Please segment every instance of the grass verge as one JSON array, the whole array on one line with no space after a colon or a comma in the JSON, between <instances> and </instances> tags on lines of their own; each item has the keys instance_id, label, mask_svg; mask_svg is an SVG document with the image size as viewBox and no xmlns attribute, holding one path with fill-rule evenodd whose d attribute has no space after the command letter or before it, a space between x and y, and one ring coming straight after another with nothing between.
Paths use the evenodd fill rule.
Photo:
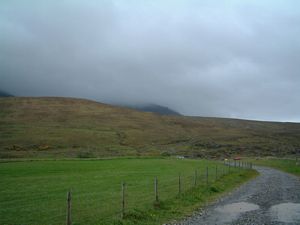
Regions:
<instances>
[{"instance_id":1,"label":"grass verge","mask_svg":"<svg viewBox=\"0 0 300 225\"><path fill-rule=\"evenodd\" d=\"M298 161L292 159L288 159L270 158L259 158L261 159L251 160L254 164L262 166L266 166L281 170L285 172L290 173L295 175L300 176L300 159L298 159Z\"/></svg>"},{"instance_id":2,"label":"grass verge","mask_svg":"<svg viewBox=\"0 0 300 225\"><path fill-rule=\"evenodd\" d=\"M252 170L242 171L222 176L222 180L215 181L208 186L202 185L192 188L183 194L175 197L175 198L164 201L159 202L160 206L159 208L150 208L146 211L134 210L127 214L124 220L120 220L114 223L116 224L125 225L153 225L164 224L169 222L174 223L178 220L190 215L197 210L209 203L224 195L235 188L239 186L243 183L258 175L256 171Z\"/></svg>"}]
</instances>

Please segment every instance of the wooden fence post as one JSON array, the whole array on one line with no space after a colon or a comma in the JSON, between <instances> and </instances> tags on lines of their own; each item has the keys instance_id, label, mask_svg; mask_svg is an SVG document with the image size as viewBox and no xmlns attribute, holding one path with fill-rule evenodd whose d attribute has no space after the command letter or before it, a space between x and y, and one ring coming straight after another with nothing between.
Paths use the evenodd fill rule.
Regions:
<instances>
[{"instance_id":1,"label":"wooden fence post","mask_svg":"<svg viewBox=\"0 0 300 225\"><path fill-rule=\"evenodd\" d=\"M68 191L67 196L67 213L66 224L68 225L72 225L71 211L71 207L72 201L71 191Z\"/></svg>"},{"instance_id":2,"label":"wooden fence post","mask_svg":"<svg viewBox=\"0 0 300 225\"><path fill-rule=\"evenodd\" d=\"M208 185L208 165L206 168L206 185Z\"/></svg>"},{"instance_id":3,"label":"wooden fence post","mask_svg":"<svg viewBox=\"0 0 300 225\"><path fill-rule=\"evenodd\" d=\"M125 186L126 186L125 182L122 182L121 189L122 187L122 205L121 218L123 219L125 215Z\"/></svg>"},{"instance_id":4,"label":"wooden fence post","mask_svg":"<svg viewBox=\"0 0 300 225\"><path fill-rule=\"evenodd\" d=\"M181 193L181 176L179 173L178 182L178 192L180 196Z\"/></svg>"},{"instance_id":5,"label":"wooden fence post","mask_svg":"<svg viewBox=\"0 0 300 225\"><path fill-rule=\"evenodd\" d=\"M154 186L155 190L155 201L158 202L159 201L158 194L158 180L156 176L155 178L155 188Z\"/></svg>"},{"instance_id":6,"label":"wooden fence post","mask_svg":"<svg viewBox=\"0 0 300 225\"><path fill-rule=\"evenodd\" d=\"M194 186L198 185L197 184L197 170L195 170L194 179Z\"/></svg>"}]
</instances>

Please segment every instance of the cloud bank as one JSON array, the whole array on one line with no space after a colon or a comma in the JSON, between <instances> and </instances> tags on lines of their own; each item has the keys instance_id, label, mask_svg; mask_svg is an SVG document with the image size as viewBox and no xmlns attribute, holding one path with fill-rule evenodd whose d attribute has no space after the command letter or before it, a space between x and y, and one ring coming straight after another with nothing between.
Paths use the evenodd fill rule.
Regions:
<instances>
[{"instance_id":1,"label":"cloud bank","mask_svg":"<svg viewBox=\"0 0 300 225\"><path fill-rule=\"evenodd\" d=\"M300 46L300 2L295 0L261 1L257 0L199 1L193 0L183 1L138 1L104 0L100 1L66 0L40 1L2 0L0 6L0 89L19 96L68 96L86 98L109 103L133 104L138 103L153 103L167 106L187 115L211 116L283 121L300 121L300 76L299 72Z\"/></svg>"}]
</instances>

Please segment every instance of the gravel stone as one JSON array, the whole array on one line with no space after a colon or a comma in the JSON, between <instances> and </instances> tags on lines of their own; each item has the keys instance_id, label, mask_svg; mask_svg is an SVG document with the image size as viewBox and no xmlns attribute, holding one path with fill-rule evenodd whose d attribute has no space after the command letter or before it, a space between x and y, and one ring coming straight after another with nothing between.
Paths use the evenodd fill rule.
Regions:
<instances>
[{"instance_id":1,"label":"gravel stone","mask_svg":"<svg viewBox=\"0 0 300 225\"><path fill-rule=\"evenodd\" d=\"M228 225L226 224L235 225L281 225L285 224L292 225L300 225L300 178L274 169L262 167L254 167L260 174L258 177L241 186L230 194L222 198L198 212L197 212L192 216L182 221L174 223L172 224L181 225ZM290 214L286 217L281 213L280 217L271 212L271 206L282 204L280 203L297 203L296 208L299 204L299 209L297 208L293 215L292 221L290 220L286 220L287 217L290 219ZM238 205L232 203L251 203L259 206L259 208L254 210L239 212L239 209L233 209L228 213L223 213L215 209L219 209L229 204ZM285 212L289 210L284 210L282 212Z\"/></svg>"}]
</instances>

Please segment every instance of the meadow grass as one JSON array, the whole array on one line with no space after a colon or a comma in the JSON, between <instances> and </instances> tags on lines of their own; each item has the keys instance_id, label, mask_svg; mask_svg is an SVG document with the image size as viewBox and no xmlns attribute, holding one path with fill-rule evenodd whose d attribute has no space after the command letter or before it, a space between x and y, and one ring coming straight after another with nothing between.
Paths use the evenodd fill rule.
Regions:
<instances>
[{"instance_id":1,"label":"meadow grass","mask_svg":"<svg viewBox=\"0 0 300 225\"><path fill-rule=\"evenodd\" d=\"M252 162L257 165L266 166L278 169L295 175L300 176L300 159L298 159L298 165L295 159L289 159L271 158L261 158L254 160L253 158Z\"/></svg>"},{"instance_id":2,"label":"meadow grass","mask_svg":"<svg viewBox=\"0 0 300 225\"><path fill-rule=\"evenodd\" d=\"M254 176L255 172L251 170L236 169L232 168L228 175L228 167L213 161L164 158L160 159L146 158L132 159L90 160L75 160L7 162L0 163L0 224L50 224L65 224L66 212L66 198L68 189L72 191L72 210L73 224L159 224L175 218L179 218L191 212L219 194L231 189L237 185ZM121 204L121 185L122 181L126 182L126 212L124 220L120 220ZM158 178L159 203L154 204L154 177ZM182 180L182 194L178 196L178 177L180 173ZM205 181L205 172L207 166L209 170L209 187ZM196 168L198 173L196 188L194 184L194 176ZM215 169L218 165L218 179L216 180Z\"/></svg>"}]
</instances>

